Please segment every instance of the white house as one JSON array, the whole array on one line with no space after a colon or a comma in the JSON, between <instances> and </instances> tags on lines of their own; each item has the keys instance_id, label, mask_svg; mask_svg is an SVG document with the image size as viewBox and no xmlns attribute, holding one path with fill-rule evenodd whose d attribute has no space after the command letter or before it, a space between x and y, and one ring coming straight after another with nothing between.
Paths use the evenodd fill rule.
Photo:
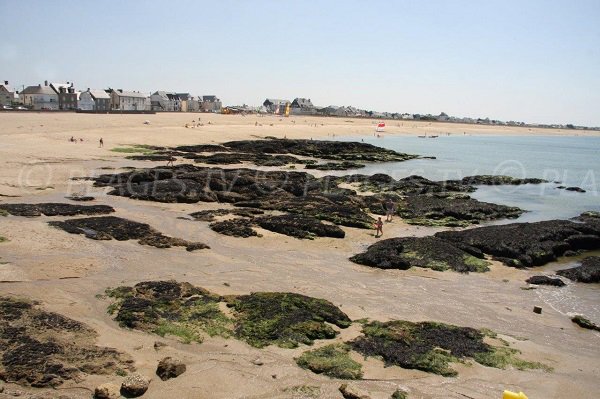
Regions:
<instances>
[{"instance_id":1,"label":"white house","mask_svg":"<svg viewBox=\"0 0 600 399\"><path fill-rule=\"evenodd\" d=\"M45 85L29 86L20 93L20 97L24 105L30 107L35 110L59 110L59 98L57 93L46 84Z\"/></svg>"},{"instance_id":2,"label":"white house","mask_svg":"<svg viewBox=\"0 0 600 399\"><path fill-rule=\"evenodd\" d=\"M0 106L6 105L7 106L11 106L14 101L14 93L15 95L13 88L10 86L8 81L4 81L4 84L0 84Z\"/></svg>"},{"instance_id":3,"label":"white house","mask_svg":"<svg viewBox=\"0 0 600 399\"><path fill-rule=\"evenodd\" d=\"M79 98L78 109L82 110L93 111L110 111L111 99L110 95L103 90L90 90L88 87L87 91L81 92Z\"/></svg>"},{"instance_id":4,"label":"white house","mask_svg":"<svg viewBox=\"0 0 600 399\"><path fill-rule=\"evenodd\" d=\"M150 110L150 102L149 97L142 93L136 92L129 92L121 90L111 90L111 109L115 110L128 111L141 111Z\"/></svg>"}]
</instances>

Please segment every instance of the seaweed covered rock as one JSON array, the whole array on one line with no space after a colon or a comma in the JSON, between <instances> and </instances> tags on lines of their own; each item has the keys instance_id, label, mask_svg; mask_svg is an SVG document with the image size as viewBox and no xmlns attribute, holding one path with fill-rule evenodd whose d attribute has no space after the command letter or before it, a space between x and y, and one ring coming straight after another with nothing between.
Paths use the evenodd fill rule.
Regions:
<instances>
[{"instance_id":1,"label":"seaweed covered rock","mask_svg":"<svg viewBox=\"0 0 600 399\"><path fill-rule=\"evenodd\" d=\"M294 293L260 292L247 295L238 296L228 304L236 311L236 322L235 335L251 345L259 348L273 344L283 347L295 347L301 344L311 345L315 339L332 339L338 334L329 324L344 328L348 327L352 323L347 315L329 301L310 297Z\"/></svg>"},{"instance_id":2,"label":"seaweed covered rock","mask_svg":"<svg viewBox=\"0 0 600 399\"><path fill-rule=\"evenodd\" d=\"M504 368L510 366L520 369L535 368L548 368L542 364L525 361L516 357L519 351L505 347L496 347L484 342L485 333L469 327L460 327L441 323L427 322L414 323L407 321L395 320L387 322L374 321L363 325L363 335L357 338L350 343L353 349L366 356L378 356L382 358L386 365L394 365L410 369L416 369L446 376L454 376L458 373L450 367L450 363L459 361L466 358L471 358L481 364L492 367Z\"/></svg>"},{"instance_id":3,"label":"seaweed covered rock","mask_svg":"<svg viewBox=\"0 0 600 399\"><path fill-rule=\"evenodd\" d=\"M223 143L223 146L235 151L250 153L283 154L289 154L335 160L381 162L404 161L418 157L415 155L405 154L372 145L367 143L334 141L278 139L269 139L267 140L250 140L234 141Z\"/></svg>"},{"instance_id":4,"label":"seaweed covered rock","mask_svg":"<svg viewBox=\"0 0 600 399\"><path fill-rule=\"evenodd\" d=\"M411 224L434 226L463 227L483 221L508 218L517 218L524 212L519 208L478 201L466 195L431 194L433 195L419 195L409 196L400 202L398 213L401 217Z\"/></svg>"},{"instance_id":5,"label":"seaweed covered rock","mask_svg":"<svg viewBox=\"0 0 600 399\"><path fill-rule=\"evenodd\" d=\"M216 222L210 224L209 227L214 231L220 234L236 237L244 238L253 237L257 237L261 236L251 227L255 225L252 220L246 219L236 218L238 219L233 219Z\"/></svg>"},{"instance_id":6,"label":"seaweed covered rock","mask_svg":"<svg viewBox=\"0 0 600 399\"><path fill-rule=\"evenodd\" d=\"M459 231L449 231L436 233L435 236L464 248L474 248L492 256L509 266L518 267L540 266L555 260L567 251L588 250L600 248L600 226L596 223L596 219L577 223L565 220L554 220L531 223L516 223L504 225L482 227Z\"/></svg>"},{"instance_id":7,"label":"seaweed covered rock","mask_svg":"<svg viewBox=\"0 0 600 399\"><path fill-rule=\"evenodd\" d=\"M533 276L527 279L526 282L530 284L537 285L547 285L559 287L565 286L565 284L561 279L557 278L552 278L547 276L543 276L541 275L539 276Z\"/></svg>"},{"instance_id":8,"label":"seaweed covered rock","mask_svg":"<svg viewBox=\"0 0 600 399\"><path fill-rule=\"evenodd\" d=\"M514 185L533 184L537 184L548 183L548 181L543 179L537 178L514 178L509 176L501 175L475 175L466 177L461 180L462 183L468 185Z\"/></svg>"},{"instance_id":9,"label":"seaweed covered rock","mask_svg":"<svg viewBox=\"0 0 600 399\"><path fill-rule=\"evenodd\" d=\"M588 319L583 316L579 315L576 315L571 319L574 323L583 328L598 331L600 331L600 326L599 326L592 322Z\"/></svg>"},{"instance_id":10,"label":"seaweed covered rock","mask_svg":"<svg viewBox=\"0 0 600 399\"><path fill-rule=\"evenodd\" d=\"M183 246L189 251L207 248L210 248L205 244L194 242L190 242L182 239L165 236L152 228L147 224L137 222L113 216L83 218L49 222L49 225L59 228L71 234L83 234L88 238L99 240L109 240L114 239L120 241L135 239L141 244L152 246L159 248L169 248L173 246Z\"/></svg>"},{"instance_id":11,"label":"seaweed covered rock","mask_svg":"<svg viewBox=\"0 0 600 399\"><path fill-rule=\"evenodd\" d=\"M206 290L187 283L181 283L173 281L148 281L139 283L132 287L124 286L106 290L107 296L113 300L109 308L109 313L116 314L115 319L122 327L132 328L157 334L162 336L169 335L177 337L186 343L202 341L204 335L216 335L229 336L231 329L231 322L219 309L220 297Z\"/></svg>"},{"instance_id":12,"label":"seaweed covered rock","mask_svg":"<svg viewBox=\"0 0 600 399\"><path fill-rule=\"evenodd\" d=\"M582 260L581 265L573 268L565 269L557 271L557 274L565 277L571 280L584 283L600 283L600 256L591 256Z\"/></svg>"},{"instance_id":13,"label":"seaweed covered rock","mask_svg":"<svg viewBox=\"0 0 600 399\"><path fill-rule=\"evenodd\" d=\"M412 267L420 267L429 268L440 271L451 269L458 272L484 272L488 270L488 262L479 257L484 257L476 252L469 253L450 243L438 238L429 236L427 237L411 237L386 239L369 246L366 252L358 254L349 259L354 262L363 265L385 269L397 269L406 270Z\"/></svg>"},{"instance_id":14,"label":"seaweed covered rock","mask_svg":"<svg viewBox=\"0 0 600 399\"><path fill-rule=\"evenodd\" d=\"M348 161L344 161L342 162L333 162L321 163L309 164L305 166L305 169L324 170L343 170L363 168L366 166L360 163Z\"/></svg>"},{"instance_id":15,"label":"seaweed covered rock","mask_svg":"<svg viewBox=\"0 0 600 399\"><path fill-rule=\"evenodd\" d=\"M326 224L315 218L301 215L287 214L289 215L269 216L261 217L254 219L254 223L264 229L286 235L298 238L312 239L316 236L321 237L344 238L345 234L343 230L337 226Z\"/></svg>"},{"instance_id":16,"label":"seaweed covered rock","mask_svg":"<svg viewBox=\"0 0 600 399\"><path fill-rule=\"evenodd\" d=\"M131 357L110 348L95 346L96 333L86 325L58 314L42 310L34 303L9 297L0 297L0 380L35 387L56 387L68 380L81 380L87 374L112 374L119 368L133 369Z\"/></svg>"},{"instance_id":17,"label":"seaweed covered rock","mask_svg":"<svg viewBox=\"0 0 600 399\"><path fill-rule=\"evenodd\" d=\"M315 162L311 160L307 161L290 155L273 155L258 153L239 153L229 152L227 153L219 153L208 155L198 155L194 158L194 162L199 163L212 164L219 165L238 164L246 162L254 164L258 166L284 166L290 164L301 164Z\"/></svg>"},{"instance_id":18,"label":"seaweed covered rock","mask_svg":"<svg viewBox=\"0 0 600 399\"><path fill-rule=\"evenodd\" d=\"M363 376L361 364L351 359L350 354L350 346L343 344L330 344L317 349L304 352L296 361L299 366L312 371L317 374L323 374L333 378L348 379L359 379Z\"/></svg>"},{"instance_id":19,"label":"seaweed covered rock","mask_svg":"<svg viewBox=\"0 0 600 399\"><path fill-rule=\"evenodd\" d=\"M79 195L72 195L74 196L70 196L64 197L67 199L78 202L87 202L95 200L95 197L91 196Z\"/></svg>"},{"instance_id":20,"label":"seaweed covered rock","mask_svg":"<svg viewBox=\"0 0 600 399\"><path fill-rule=\"evenodd\" d=\"M210 222L214 221L217 216L223 216L232 215L244 217L253 217L256 215L260 215L265 213L264 211L259 209L246 208L234 209L219 209L200 211L189 214L195 219L201 221L205 221Z\"/></svg>"},{"instance_id":21,"label":"seaweed covered rock","mask_svg":"<svg viewBox=\"0 0 600 399\"><path fill-rule=\"evenodd\" d=\"M169 380L167 379L175 378L182 374L186 371L186 365L179 360L168 357L164 357L159 363L157 367L156 374L164 381Z\"/></svg>"},{"instance_id":22,"label":"seaweed covered rock","mask_svg":"<svg viewBox=\"0 0 600 399\"><path fill-rule=\"evenodd\" d=\"M30 217L35 217L43 215L48 216L64 216L87 215L107 214L116 211L112 207L105 205L79 205L60 203L40 203L38 204L0 204L0 210L3 210L12 215Z\"/></svg>"}]
</instances>

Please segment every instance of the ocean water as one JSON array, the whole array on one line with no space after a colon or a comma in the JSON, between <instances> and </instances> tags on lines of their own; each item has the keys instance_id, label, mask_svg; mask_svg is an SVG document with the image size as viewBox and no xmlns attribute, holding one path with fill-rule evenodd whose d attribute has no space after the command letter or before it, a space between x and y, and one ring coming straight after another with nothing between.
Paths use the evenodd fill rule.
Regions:
<instances>
[{"instance_id":1,"label":"ocean water","mask_svg":"<svg viewBox=\"0 0 600 399\"><path fill-rule=\"evenodd\" d=\"M484 136L442 135L437 138L420 138L416 136L386 136L379 138L368 135L363 138L364 142L406 153L436 157L436 159L419 159L403 162L373 164L361 169L343 172L337 174L362 173L366 174L385 173L397 179L413 175L418 175L434 180L460 179L467 176L483 174L506 175L521 178L541 178L551 182L546 184L513 186L481 186L471 195L478 200L519 207L528 211L515 221L526 222L554 219L567 219L576 216L585 211L600 211L600 137L562 136ZM585 189L585 194L556 188L559 186L576 186ZM346 141L357 141L355 137L340 139ZM494 223L511 223L514 219Z\"/></svg>"},{"instance_id":2,"label":"ocean water","mask_svg":"<svg viewBox=\"0 0 600 399\"><path fill-rule=\"evenodd\" d=\"M541 178L551 182L537 185L506 186L478 186L477 191L469 195L478 200L519 207L527 211L520 218L491 222L497 224L572 218L585 211L600 211L600 137L584 137L472 136L454 135L435 138L397 137L386 136L379 138L370 135L363 138L364 142L402 152L426 156L433 156L437 159L418 159L409 161L369 165L365 168L341 172L336 174L362 173L366 174L385 173L397 179L413 175L419 175L434 180L460 179L467 176L482 174L505 175L520 178ZM562 288L539 286L536 293L540 301L554 310L569 317L578 314L583 314L595 323L600 324L600 287L596 284L582 284L563 279L568 285ZM600 251L595 251L573 258L563 258L542 267L531 269L537 274L554 274L556 270L574 267L583 257L593 255L600 256ZM582 187L586 193L571 192L555 188L560 185ZM341 139L345 141L357 141L355 137Z\"/></svg>"}]
</instances>

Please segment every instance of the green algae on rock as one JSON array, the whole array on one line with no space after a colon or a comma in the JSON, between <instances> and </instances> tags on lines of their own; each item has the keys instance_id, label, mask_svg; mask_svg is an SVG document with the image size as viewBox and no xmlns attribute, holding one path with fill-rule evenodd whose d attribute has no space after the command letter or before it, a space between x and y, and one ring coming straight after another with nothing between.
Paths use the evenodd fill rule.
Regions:
<instances>
[{"instance_id":1,"label":"green algae on rock","mask_svg":"<svg viewBox=\"0 0 600 399\"><path fill-rule=\"evenodd\" d=\"M394 365L411 369L416 369L446 376L456 376L457 372L450 367L450 363L462 361L470 358L487 366L501 368L512 366L519 369L534 368L550 369L546 366L539 363L528 362L516 357L517 350L504 347L495 347L484 342L485 332L467 327L460 327L441 323L427 322L414 323L407 321L396 320L387 322L374 321L363 325L363 335L351 342L352 348L366 356L381 356L386 365Z\"/></svg>"},{"instance_id":2,"label":"green algae on rock","mask_svg":"<svg viewBox=\"0 0 600 399\"><path fill-rule=\"evenodd\" d=\"M273 344L283 347L291 348L303 344L311 345L315 339L332 339L338 334L329 324L342 328L348 327L352 322L347 315L329 301L306 296L294 293L260 292L247 295L237 296L228 303L236 312L236 320L235 335L253 346L261 348Z\"/></svg>"},{"instance_id":3,"label":"green algae on rock","mask_svg":"<svg viewBox=\"0 0 600 399\"><path fill-rule=\"evenodd\" d=\"M169 335L176 336L185 343L196 342L201 342L204 335L213 336L217 335L226 337L230 335L232 330L232 321L219 308L221 298L201 288L195 287L188 283L180 283L173 281L150 281L139 283L132 287L119 287L106 290L106 295L114 300L108 308L109 313L116 314L115 320L123 327L138 329L143 331L155 333L162 336Z\"/></svg>"},{"instance_id":4,"label":"green algae on rock","mask_svg":"<svg viewBox=\"0 0 600 399\"><path fill-rule=\"evenodd\" d=\"M362 365L356 361L352 360L349 354L351 348L345 344L330 344L317 349L304 352L295 362L302 368L308 369L318 374L323 374L333 378L348 379L358 379L362 378Z\"/></svg>"},{"instance_id":5,"label":"green algae on rock","mask_svg":"<svg viewBox=\"0 0 600 399\"><path fill-rule=\"evenodd\" d=\"M367 251L354 256L349 259L358 264L385 269L395 269L406 270L412 267L421 267L441 271L450 269L459 272L484 272L489 270L487 260L481 259L484 255L473 252L467 252L454 245L436 237L428 236L424 237L415 237L393 238L380 241L368 247Z\"/></svg>"}]
</instances>

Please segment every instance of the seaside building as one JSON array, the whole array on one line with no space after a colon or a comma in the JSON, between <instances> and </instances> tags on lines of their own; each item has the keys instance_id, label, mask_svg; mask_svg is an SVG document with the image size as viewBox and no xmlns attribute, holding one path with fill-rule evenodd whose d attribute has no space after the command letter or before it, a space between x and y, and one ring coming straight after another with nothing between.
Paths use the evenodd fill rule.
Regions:
<instances>
[{"instance_id":1,"label":"seaside building","mask_svg":"<svg viewBox=\"0 0 600 399\"><path fill-rule=\"evenodd\" d=\"M111 110L130 111L143 111L150 110L150 98L143 93L128 91L124 91L121 89L116 90L112 89L108 89L111 99Z\"/></svg>"},{"instance_id":2,"label":"seaside building","mask_svg":"<svg viewBox=\"0 0 600 399\"><path fill-rule=\"evenodd\" d=\"M103 90L90 90L88 87L87 91L82 92L79 97L78 105L78 109L89 111L110 111L111 99L110 95Z\"/></svg>"},{"instance_id":3,"label":"seaside building","mask_svg":"<svg viewBox=\"0 0 600 399\"><path fill-rule=\"evenodd\" d=\"M193 96L188 93L176 93L180 100L180 110L183 112L199 112L200 108L200 103L197 98Z\"/></svg>"},{"instance_id":4,"label":"seaside building","mask_svg":"<svg viewBox=\"0 0 600 399\"><path fill-rule=\"evenodd\" d=\"M302 98L295 98L291 104L290 109L290 113L293 115L313 115L317 113L316 109L312 103L310 99Z\"/></svg>"},{"instance_id":5,"label":"seaside building","mask_svg":"<svg viewBox=\"0 0 600 399\"><path fill-rule=\"evenodd\" d=\"M204 112L221 112L222 105L221 100L214 95L206 95L202 97L202 102L200 106L201 111Z\"/></svg>"},{"instance_id":6,"label":"seaside building","mask_svg":"<svg viewBox=\"0 0 600 399\"><path fill-rule=\"evenodd\" d=\"M15 101L15 93L14 89L10 86L8 81L4 81L4 84L0 84L0 106L8 106L12 105Z\"/></svg>"},{"instance_id":7,"label":"seaside building","mask_svg":"<svg viewBox=\"0 0 600 399\"><path fill-rule=\"evenodd\" d=\"M20 94L20 98L24 105L36 110L59 110L59 101L58 94L50 87L46 81L44 86L40 85L26 87Z\"/></svg>"},{"instance_id":8,"label":"seaside building","mask_svg":"<svg viewBox=\"0 0 600 399\"><path fill-rule=\"evenodd\" d=\"M172 94L165 91L157 91L150 96L151 110L154 111L162 111L171 112L175 110L175 106Z\"/></svg>"},{"instance_id":9,"label":"seaside building","mask_svg":"<svg viewBox=\"0 0 600 399\"><path fill-rule=\"evenodd\" d=\"M270 113L283 114L288 104L292 104L287 100L279 99L273 99L267 98L263 103L263 105L268 113Z\"/></svg>"},{"instance_id":10,"label":"seaside building","mask_svg":"<svg viewBox=\"0 0 600 399\"><path fill-rule=\"evenodd\" d=\"M73 110L77 109L77 94L75 91L73 83L69 82L64 83L50 83L49 87L58 95L58 102L60 110Z\"/></svg>"}]
</instances>

